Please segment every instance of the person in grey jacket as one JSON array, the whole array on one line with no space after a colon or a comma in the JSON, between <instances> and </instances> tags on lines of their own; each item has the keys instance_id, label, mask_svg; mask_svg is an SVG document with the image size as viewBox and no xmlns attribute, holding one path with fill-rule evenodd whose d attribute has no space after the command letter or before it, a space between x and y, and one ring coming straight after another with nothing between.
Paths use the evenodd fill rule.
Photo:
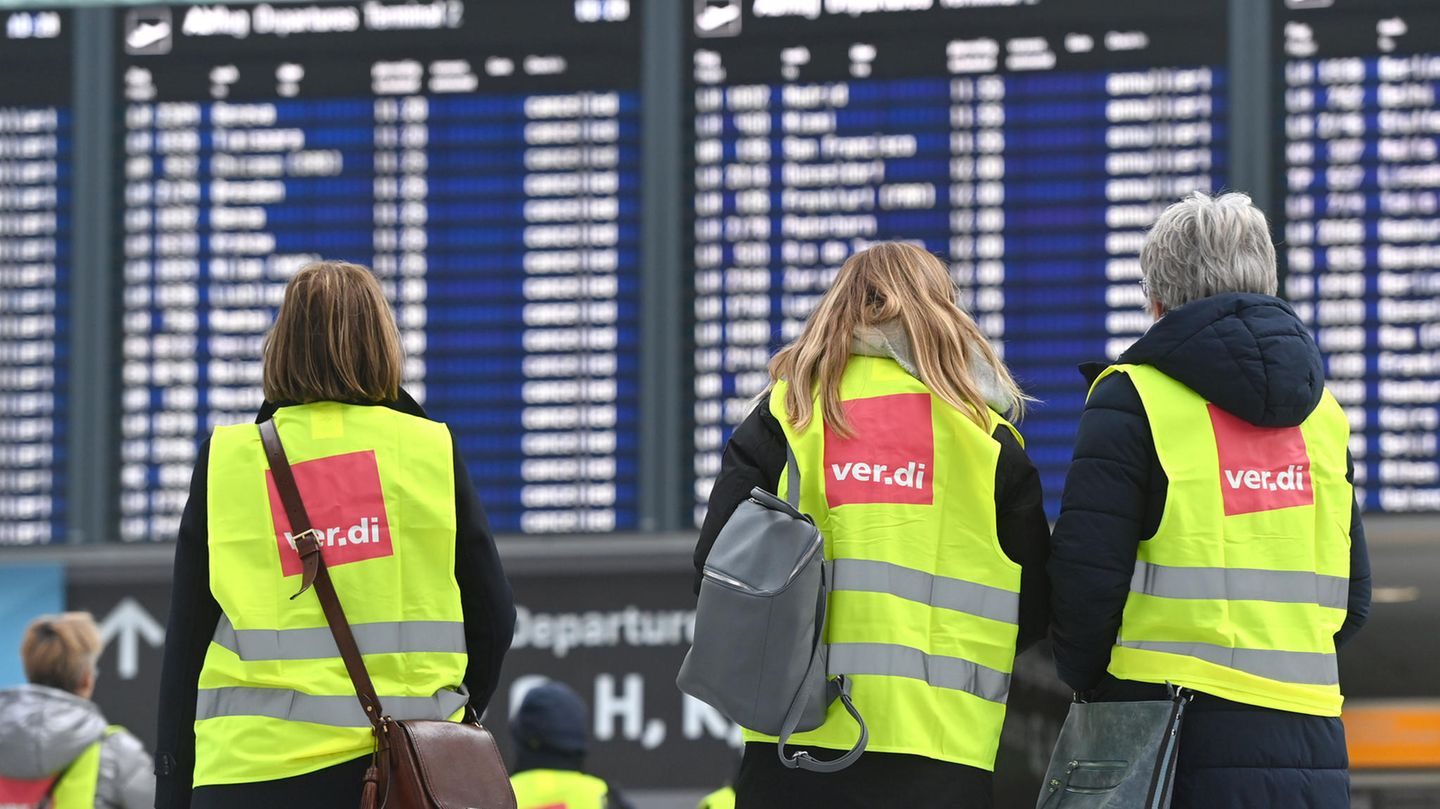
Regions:
<instances>
[{"instance_id":1,"label":"person in grey jacket","mask_svg":"<svg viewBox=\"0 0 1440 809\"><path fill-rule=\"evenodd\" d=\"M0 691L0 805L38 805L48 796L55 805L92 805L98 809L149 809L154 803L153 762L139 740L122 728L109 726L100 709L89 698L95 686L97 660L103 643L90 613L72 612L38 618L26 630L21 649L28 684Z\"/></svg>"}]
</instances>

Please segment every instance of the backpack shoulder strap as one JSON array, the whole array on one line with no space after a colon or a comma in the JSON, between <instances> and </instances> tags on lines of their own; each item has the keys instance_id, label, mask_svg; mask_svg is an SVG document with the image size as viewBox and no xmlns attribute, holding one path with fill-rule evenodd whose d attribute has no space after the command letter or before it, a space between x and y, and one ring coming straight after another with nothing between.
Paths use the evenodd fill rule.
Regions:
<instances>
[{"instance_id":1,"label":"backpack shoulder strap","mask_svg":"<svg viewBox=\"0 0 1440 809\"><path fill-rule=\"evenodd\" d=\"M806 694L803 690L795 696L784 720L777 741L777 751L781 764L790 769L799 769L822 773L836 772L849 766L863 754L868 743L868 728L863 718L854 705L849 692L849 681L841 674L827 680L824 698L827 705L838 698L859 727L859 737L851 749L835 759L823 760L814 758L806 751L798 751L793 757L787 755L785 749L789 739L798 726L810 699L821 696ZM801 682L807 682L815 668L826 666L826 645L824 641L825 624L828 617L828 598L830 587L831 568L827 562L822 567L822 584L819 597L819 618L814 649L808 672Z\"/></svg>"}]
</instances>

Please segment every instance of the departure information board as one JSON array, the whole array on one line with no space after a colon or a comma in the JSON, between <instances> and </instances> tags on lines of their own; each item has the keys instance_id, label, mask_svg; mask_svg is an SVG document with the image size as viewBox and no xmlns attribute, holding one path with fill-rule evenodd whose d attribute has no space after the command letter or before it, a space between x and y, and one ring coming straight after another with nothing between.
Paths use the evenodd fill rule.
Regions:
<instances>
[{"instance_id":1,"label":"departure information board","mask_svg":"<svg viewBox=\"0 0 1440 809\"><path fill-rule=\"evenodd\" d=\"M1336 0L1326 5L1291 1L1276 4L1280 15L1277 76L1283 76L1284 259L1288 266L1285 292L1313 329L1326 358L1327 383L1350 417L1357 493L1368 508L1391 512L1440 511L1440 458L1436 437L1440 424L1440 97L1439 7L1429 2Z\"/></svg>"},{"instance_id":2,"label":"departure information board","mask_svg":"<svg viewBox=\"0 0 1440 809\"><path fill-rule=\"evenodd\" d=\"M124 104L119 164L124 173L123 422L120 519L125 540L173 539L199 442L217 425L252 421L261 401L260 347L288 278L305 263L324 257L372 266L393 298L408 355L406 386L434 417L450 424L497 532L621 531L636 526L638 292L639 10L636 0L528 0L524 2L366 2L148 7L119 10L117 91Z\"/></svg>"},{"instance_id":3,"label":"departure information board","mask_svg":"<svg viewBox=\"0 0 1440 809\"><path fill-rule=\"evenodd\" d=\"M1193 190L1217 191L1225 183L1227 155L1226 5L1224 1L1117 5L1101 0L1036 0L1023 5L983 0L807 0L696 0L692 31L695 429L695 519L700 521L728 434L767 384L766 361L775 349L794 338L845 258L871 241L900 238L922 244L948 262L963 300L1036 403L1021 428L1041 473L1053 517L1087 388L1075 365L1116 356L1147 327L1137 258L1145 230L1164 206Z\"/></svg>"},{"instance_id":4,"label":"departure information board","mask_svg":"<svg viewBox=\"0 0 1440 809\"><path fill-rule=\"evenodd\" d=\"M64 484L68 350L67 335L71 200L71 31L68 11L0 11L0 152L0 546L43 543L64 538Z\"/></svg>"}]
</instances>

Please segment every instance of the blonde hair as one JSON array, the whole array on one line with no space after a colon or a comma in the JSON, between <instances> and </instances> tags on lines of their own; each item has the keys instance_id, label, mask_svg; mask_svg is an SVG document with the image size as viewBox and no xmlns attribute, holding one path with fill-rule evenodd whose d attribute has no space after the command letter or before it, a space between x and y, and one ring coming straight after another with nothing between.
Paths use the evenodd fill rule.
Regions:
<instances>
[{"instance_id":1,"label":"blonde hair","mask_svg":"<svg viewBox=\"0 0 1440 809\"><path fill-rule=\"evenodd\" d=\"M849 258L807 322L800 336L773 357L768 368L772 382L786 380L785 410L791 425L803 430L813 417L814 399L819 398L825 424L842 436L852 434L839 398L840 381L850 355L856 329L896 321L902 325L910 343L913 363L921 381L936 395L988 432L991 428L990 409L969 367L973 356L989 362L1003 391L1010 395L1016 417L1022 414L1026 398L971 317L956 304L955 287L944 264L935 256L915 246L895 241L873 245Z\"/></svg>"},{"instance_id":2,"label":"blonde hair","mask_svg":"<svg viewBox=\"0 0 1440 809\"><path fill-rule=\"evenodd\" d=\"M88 676L94 672L102 646L100 634L92 616L87 612L67 612L57 615L48 615L37 618L27 627L21 646L21 657L27 680L31 683L78 693Z\"/></svg>"},{"instance_id":3,"label":"blonde hair","mask_svg":"<svg viewBox=\"0 0 1440 809\"><path fill-rule=\"evenodd\" d=\"M263 345L263 391L270 402L358 401L379 402L398 399L405 357L394 315L377 280L366 267L342 261L319 261L302 267L288 284L281 307Z\"/></svg>"}]
</instances>

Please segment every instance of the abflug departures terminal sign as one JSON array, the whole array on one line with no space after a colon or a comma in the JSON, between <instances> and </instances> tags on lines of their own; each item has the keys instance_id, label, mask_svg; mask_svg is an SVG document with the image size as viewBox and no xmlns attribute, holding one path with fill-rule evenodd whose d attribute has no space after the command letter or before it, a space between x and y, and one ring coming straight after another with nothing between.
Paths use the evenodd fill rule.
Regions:
<instances>
[{"instance_id":1,"label":"abflug departures terminal sign","mask_svg":"<svg viewBox=\"0 0 1440 809\"><path fill-rule=\"evenodd\" d=\"M622 0L437 3L333 3L138 7L118 10L118 96L122 101L124 275L121 534L128 540L173 538L198 444L217 425L250 421L260 402L260 344L290 275L316 257L348 259L373 267L393 297L409 358L405 384L434 416L451 424L496 530L504 532L609 531L635 528L638 316L639 3Z\"/></svg>"},{"instance_id":2,"label":"abflug departures terminal sign","mask_svg":"<svg viewBox=\"0 0 1440 809\"><path fill-rule=\"evenodd\" d=\"M693 111L696 517L701 517L725 439L766 382L768 354L794 337L845 257L871 240L913 239L948 261L969 308L1030 393L1042 400L1022 426L1030 453L1041 470L1053 515L1086 391L1075 364L1115 356L1147 328L1137 259L1144 232L1164 205L1191 190L1217 191L1227 180L1227 4L1223 1L1119 5L1098 0L1042 0L1006 8L961 0L910 3L696 0L689 44Z\"/></svg>"},{"instance_id":3,"label":"abflug departures terminal sign","mask_svg":"<svg viewBox=\"0 0 1440 809\"><path fill-rule=\"evenodd\" d=\"M0 545L33 544L63 539L65 531L64 484L68 350L67 335L71 213L71 31L68 11L0 11L0 152Z\"/></svg>"},{"instance_id":4,"label":"abflug departures terminal sign","mask_svg":"<svg viewBox=\"0 0 1440 809\"><path fill-rule=\"evenodd\" d=\"M1440 511L1440 458L1436 438L1440 423L1440 146L1440 8L1422 0L1375 2L1338 1L1325 5L1292 1L1279 3L1276 50L1284 111L1279 199L1285 199L1283 257L1288 266L1286 293L1313 329L1326 358L1328 385L1350 417L1356 488L1369 508L1391 512Z\"/></svg>"}]
</instances>

